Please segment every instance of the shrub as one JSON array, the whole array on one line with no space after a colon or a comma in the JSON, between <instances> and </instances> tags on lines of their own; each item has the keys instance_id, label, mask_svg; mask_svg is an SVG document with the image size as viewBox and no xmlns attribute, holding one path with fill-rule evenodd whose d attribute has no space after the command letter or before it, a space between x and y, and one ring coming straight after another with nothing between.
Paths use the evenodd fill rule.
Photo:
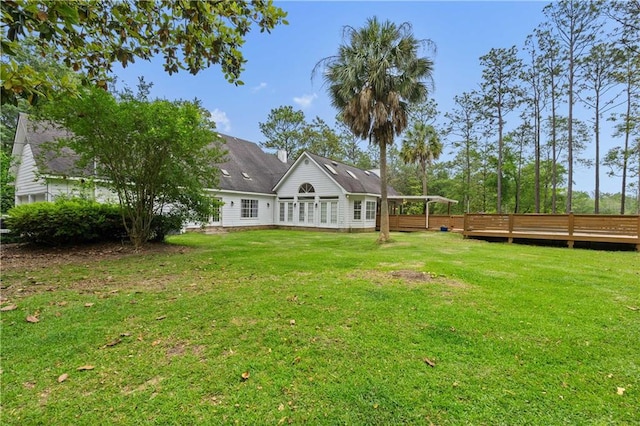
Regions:
<instances>
[{"instance_id":1,"label":"shrub","mask_svg":"<svg viewBox=\"0 0 640 426\"><path fill-rule=\"evenodd\" d=\"M8 212L6 223L12 234L20 236L20 241L44 245L60 245L74 243L81 243L118 240L126 237L126 234L118 205L108 204L102 204L92 201L77 199L63 199L55 202L42 202L20 205L13 208Z\"/></svg>"},{"instance_id":2,"label":"shrub","mask_svg":"<svg viewBox=\"0 0 640 426\"><path fill-rule=\"evenodd\" d=\"M184 219L182 215L175 213L169 213L167 214L155 215L152 220L151 225L151 235L149 240L153 242L160 242L164 241L165 237L170 234L179 232L183 225Z\"/></svg>"}]
</instances>

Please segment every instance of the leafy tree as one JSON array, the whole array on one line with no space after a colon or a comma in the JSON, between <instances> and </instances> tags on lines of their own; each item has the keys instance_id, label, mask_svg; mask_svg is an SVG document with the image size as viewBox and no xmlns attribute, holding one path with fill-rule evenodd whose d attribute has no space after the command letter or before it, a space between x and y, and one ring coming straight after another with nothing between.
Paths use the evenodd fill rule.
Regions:
<instances>
[{"instance_id":1,"label":"leafy tree","mask_svg":"<svg viewBox=\"0 0 640 426\"><path fill-rule=\"evenodd\" d=\"M561 101L561 96L565 86L565 80L563 76L565 73L564 63L559 41L553 37L551 25L547 24L543 24L540 28L536 29L535 34L538 44L541 50L541 70L543 77L543 84L546 88L544 91L549 103L550 122L549 127L552 130L549 136L551 148L551 172L549 175L551 178L551 209L552 213L556 213L557 209L557 195L560 178L559 166L556 161L558 140L557 132L558 108ZM544 129L544 123L542 125Z\"/></svg>"},{"instance_id":2,"label":"leafy tree","mask_svg":"<svg viewBox=\"0 0 640 426\"><path fill-rule=\"evenodd\" d=\"M344 149L339 136L326 122L319 117L315 117L313 121L304 128L303 137L305 141L306 149L313 153L324 157L342 161L344 154Z\"/></svg>"},{"instance_id":3,"label":"leafy tree","mask_svg":"<svg viewBox=\"0 0 640 426\"><path fill-rule=\"evenodd\" d=\"M14 178L10 173L10 169L12 161L11 155L4 150L0 150L0 189L1 193L0 202L0 214L4 214L14 205L15 191L15 187L13 184Z\"/></svg>"},{"instance_id":4,"label":"leafy tree","mask_svg":"<svg viewBox=\"0 0 640 426\"><path fill-rule=\"evenodd\" d=\"M214 64L220 64L227 81L242 85L239 79L245 60L240 50L245 41L245 37L254 24L267 33L278 24L285 24L286 13L272 4L272 0L202 1L183 1L165 0L143 1L93 0L74 2L51 0L13 0L3 2L1 11L3 32L2 37L3 60L1 64L2 84L2 103L16 103L21 96L33 104L40 96L48 97L54 92L55 78L45 70L38 70L27 64L20 65L12 60L20 50L20 42L25 36L36 35L39 51L52 51L55 59L76 71L83 70L89 79L104 88L113 63L118 61L124 67L138 59L149 59L158 55L164 56L164 70L172 75L182 69L194 74Z\"/></svg>"},{"instance_id":5,"label":"leafy tree","mask_svg":"<svg viewBox=\"0 0 640 426\"><path fill-rule=\"evenodd\" d=\"M620 152L622 185L621 196L620 214L624 214L625 207L629 161L633 156L633 150L632 137L640 133L640 102L638 98L640 94L640 56L628 48L623 54L623 63L614 74L614 78L623 85L623 89L625 109L624 113L617 115L619 121L616 126L616 131L614 136L623 137L624 141Z\"/></svg>"},{"instance_id":6,"label":"leafy tree","mask_svg":"<svg viewBox=\"0 0 640 426\"><path fill-rule=\"evenodd\" d=\"M621 54L613 45L601 43L591 47L589 54L578 61L581 79L579 97L586 106L593 111L593 117L595 144L595 157L594 162L595 172L594 213L599 214L600 186L600 145L601 119L603 115L615 107L616 94L609 93L617 84L615 72L621 65Z\"/></svg>"},{"instance_id":7,"label":"leafy tree","mask_svg":"<svg viewBox=\"0 0 640 426\"><path fill-rule=\"evenodd\" d=\"M412 33L412 26L408 23L397 25L389 21L381 22L375 17L369 19L363 28L344 27L344 37L349 40L340 46L337 55L326 58L317 63L313 73L324 68L323 76L327 84L332 103L340 112L344 121L358 137L367 140L379 147L381 180L380 228L379 243L389 241L389 225L387 195L387 146L393 144L395 136L400 135L407 126L409 105L425 101L428 90L428 83L432 77L433 63L429 58L419 56L421 47L428 47L433 45L429 40L418 40Z\"/></svg>"},{"instance_id":8,"label":"leafy tree","mask_svg":"<svg viewBox=\"0 0 640 426\"><path fill-rule=\"evenodd\" d=\"M543 11L553 24L556 36L563 46L566 55L567 65L568 113L568 143L567 156L568 172L566 210L568 212L572 211L573 172L574 160L574 137L573 133L575 94L577 87L577 75L578 63L581 57L588 52L589 48L594 42L601 25L599 21L601 1L563 0L551 3L545 7Z\"/></svg>"},{"instance_id":9,"label":"leafy tree","mask_svg":"<svg viewBox=\"0 0 640 426\"><path fill-rule=\"evenodd\" d=\"M640 0L615 0L607 2L607 7L603 7L604 13L616 23L616 35L624 48L630 50L636 54L640 53Z\"/></svg>"},{"instance_id":10,"label":"leafy tree","mask_svg":"<svg viewBox=\"0 0 640 426\"><path fill-rule=\"evenodd\" d=\"M305 146L305 130L307 126L303 111L299 110L294 110L292 106L282 106L277 108L272 109L267 117L267 121L259 123L259 127L267 140L260 145L266 148L281 150L286 151L288 158L295 158L302 152Z\"/></svg>"},{"instance_id":11,"label":"leafy tree","mask_svg":"<svg viewBox=\"0 0 640 426\"><path fill-rule=\"evenodd\" d=\"M105 180L104 184L117 193L122 210L124 224L131 240L137 249L151 237L152 218L157 214L168 209L185 217L207 217L213 206L203 189L214 187L218 171L212 166L222 160L222 155L212 123L198 102L155 100L147 100L148 86L142 80L136 97L128 90L115 97L101 89L91 88L84 91L80 97L62 97L43 106L43 115L74 133L72 138L60 141L60 145L70 147L81 156L82 160L78 167L95 165L95 175Z\"/></svg>"},{"instance_id":12,"label":"leafy tree","mask_svg":"<svg viewBox=\"0 0 640 426\"><path fill-rule=\"evenodd\" d=\"M484 110L491 123L497 124L498 145L497 150L497 212L502 213L502 171L503 161L505 116L519 105L522 93L517 83L517 78L522 68L522 62L517 57L517 48L513 45L510 49L498 48L491 49L489 53L480 58L480 62L483 67L482 75L483 79L482 86Z\"/></svg>"},{"instance_id":13,"label":"leafy tree","mask_svg":"<svg viewBox=\"0 0 640 426\"><path fill-rule=\"evenodd\" d=\"M442 153L443 149L443 145L437 132L434 126L420 122L414 122L412 127L405 133L400 154L403 161L407 164L417 164L422 182L422 195L428 195L427 175L428 169L432 167L433 161L438 159Z\"/></svg>"},{"instance_id":14,"label":"leafy tree","mask_svg":"<svg viewBox=\"0 0 640 426\"><path fill-rule=\"evenodd\" d=\"M445 114L448 121L447 133L453 137L452 146L459 149L459 153L456 157L454 164L460 164L462 169L461 177L463 184L462 199L465 212L470 213L472 189L472 175L474 159L477 159L478 135L481 118L479 114L479 94L476 92L466 92L461 95L455 96L454 101L456 105L454 110Z\"/></svg>"},{"instance_id":15,"label":"leafy tree","mask_svg":"<svg viewBox=\"0 0 640 426\"><path fill-rule=\"evenodd\" d=\"M534 168L535 172L534 185L534 196L535 212L539 214L541 206L540 194L541 190L541 182L540 169L541 165L542 123L543 117L542 112L546 106L546 102L544 78L544 58L537 39L534 35L529 35L525 42L525 49L528 54L529 63L524 66L520 77L528 87L524 100L533 118L534 158Z\"/></svg>"}]
</instances>

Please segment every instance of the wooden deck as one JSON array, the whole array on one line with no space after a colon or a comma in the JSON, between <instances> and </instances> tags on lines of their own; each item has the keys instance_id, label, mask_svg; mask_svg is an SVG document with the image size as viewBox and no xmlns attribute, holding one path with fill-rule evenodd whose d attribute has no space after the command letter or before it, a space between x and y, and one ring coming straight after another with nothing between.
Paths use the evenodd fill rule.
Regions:
<instances>
[{"instance_id":1,"label":"wooden deck","mask_svg":"<svg viewBox=\"0 0 640 426\"><path fill-rule=\"evenodd\" d=\"M444 226L450 231L462 232L464 221L464 215L429 215L429 226L427 229L427 220L426 215L397 215L389 214L390 231L411 232L433 230L439 230ZM380 222L379 214L376 218L376 229L379 230Z\"/></svg>"},{"instance_id":2,"label":"wooden deck","mask_svg":"<svg viewBox=\"0 0 640 426\"><path fill-rule=\"evenodd\" d=\"M636 250L640 251L640 215L600 215L548 214L467 214L464 216L463 233L464 237L485 238L504 238L510 243L516 239L565 241L570 248L574 247L574 242L588 242L626 244L634 245Z\"/></svg>"}]
</instances>

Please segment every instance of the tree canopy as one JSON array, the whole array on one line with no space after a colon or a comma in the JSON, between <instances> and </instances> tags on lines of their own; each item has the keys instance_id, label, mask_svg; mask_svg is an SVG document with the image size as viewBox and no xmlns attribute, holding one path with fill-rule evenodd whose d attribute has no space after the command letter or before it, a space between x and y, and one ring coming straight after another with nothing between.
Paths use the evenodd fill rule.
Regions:
<instances>
[{"instance_id":1,"label":"tree canopy","mask_svg":"<svg viewBox=\"0 0 640 426\"><path fill-rule=\"evenodd\" d=\"M148 60L160 54L164 59L164 68L170 75L184 69L194 75L214 64L219 64L227 80L232 83L241 84L240 75L246 61L240 50L249 31L255 25L262 31L269 31L279 24L286 24L286 13L273 5L272 0L198 1L157 0L151 1L86 0L79 3L54 0L5 0L2 5L2 45L3 59L1 65L1 102L15 104L18 98L25 98L32 104L40 97L48 97L53 89L52 74L12 60L21 49L21 40L30 35L36 36L39 49L52 52L56 59L72 69L86 74L87 80L106 88L107 73L111 71L113 63L118 62L124 67L138 59Z\"/></svg>"},{"instance_id":2,"label":"tree canopy","mask_svg":"<svg viewBox=\"0 0 640 426\"><path fill-rule=\"evenodd\" d=\"M338 109L344 122L356 136L368 140L380 148L381 192L381 221L379 243L389 240L389 231L387 197L387 175L386 154L387 146L393 144L394 137L400 135L408 125L409 105L424 101L427 95L433 72L433 60L419 55L421 48L434 45L428 40L419 40L413 35L411 26L408 22L398 25L389 21L381 22L376 17L368 19L364 28L345 27L344 33L346 41L339 47L337 55L325 58L316 65L314 73L320 69L324 70L323 76L328 89L333 106Z\"/></svg>"},{"instance_id":3,"label":"tree canopy","mask_svg":"<svg viewBox=\"0 0 640 426\"><path fill-rule=\"evenodd\" d=\"M198 102L157 100L147 100L148 86L141 82L139 93L134 96L129 90L114 96L98 88L88 88L78 97L63 97L42 107L42 116L70 130L75 135L70 139L59 141L59 145L71 147L82 158L78 167L95 166L95 176L101 180L101 184L113 190L117 195L122 208L124 223L131 240L137 248L150 239L151 221L154 215L168 210L183 217L207 217L213 206L204 189L215 187L218 171L214 165L222 161L222 155L217 134L213 131L214 125Z\"/></svg>"}]
</instances>

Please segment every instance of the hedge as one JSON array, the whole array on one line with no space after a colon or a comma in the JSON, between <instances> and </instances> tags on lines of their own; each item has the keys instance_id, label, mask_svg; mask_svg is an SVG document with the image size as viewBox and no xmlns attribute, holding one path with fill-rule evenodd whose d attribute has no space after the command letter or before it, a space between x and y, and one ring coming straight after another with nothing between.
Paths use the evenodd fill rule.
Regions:
<instances>
[{"instance_id":1,"label":"hedge","mask_svg":"<svg viewBox=\"0 0 640 426\"><path fill-rule=\"evenodd\" d=\"M115 204L105 204L79 199L64 199L53 202L41 202L19 205L9 210L5 223L13 238L17 237L19 241L41 245L55 246L69 244L110 241L119 241L128 238L122 219L119 206ZM151 239L155 241L163 241L165 236L169 233L179 230L183 224L180 217L169 215L153 217Z\"/></svg>"}]
</instances>

